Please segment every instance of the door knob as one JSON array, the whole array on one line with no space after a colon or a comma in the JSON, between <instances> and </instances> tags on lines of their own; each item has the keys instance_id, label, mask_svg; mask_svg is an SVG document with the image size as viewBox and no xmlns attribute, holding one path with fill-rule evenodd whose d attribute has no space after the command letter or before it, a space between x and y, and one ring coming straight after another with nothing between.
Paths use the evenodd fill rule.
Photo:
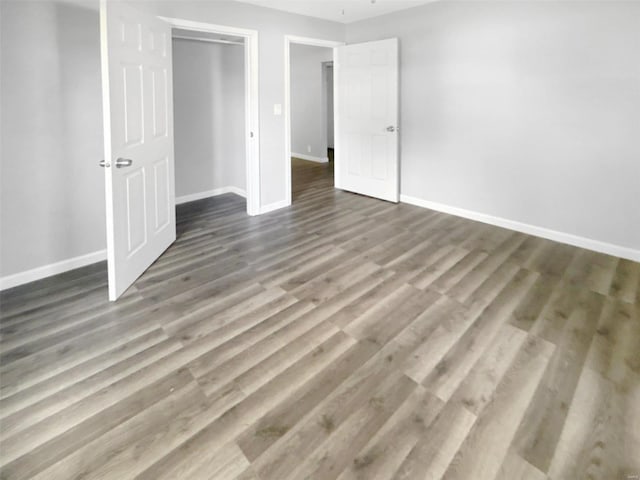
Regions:
<instances>
[{"instance_id":1,"label":"door knob","mask_svg":"<svg viewBox=\"0 0 640 480\"><path fill-rule=\"evenodd\" d=\"M110 163L106 162L105 160L101 160L99 163L99 166L106 168L110 167Z\"/></svg>"},{"instance_id":2,"label":"door knob","mask_svg":"<svg viewBox=\"0 0 640 480\"><path fill-rule=\"evenodd\" d=\"M115 166L118 168L128 167L132 165L134 160L122 158L118 158L115 163Z\"/></svg>"},{"instance_id":3,"label":"door knob","mask_svg":"<svg viewBox=\"0 0 640 480\"><path fill-rule=\"evenodd\" d=\"M396 130L397 129L393 126L388 126L386 129L386 131L391 132L395 132Z\"/></svg>"}]
</instances>

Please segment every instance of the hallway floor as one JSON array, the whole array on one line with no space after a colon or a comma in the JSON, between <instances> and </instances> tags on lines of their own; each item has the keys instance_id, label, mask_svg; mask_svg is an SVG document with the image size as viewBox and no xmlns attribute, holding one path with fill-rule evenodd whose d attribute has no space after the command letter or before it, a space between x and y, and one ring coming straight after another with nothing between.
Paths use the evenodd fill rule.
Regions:
<instances>
[{"instance_id":1,"label":"hallway floor","mask_svg":"<svg viewBox=\"0 0 640 480\"><path fill-rule=\"evenodd\" d=\"M326 163L321 163L313 162L292 157L291 166L292 164L292 203L298 199L319 190L325 189L332 189L334 185L334 166L333 161Z\"/></svg>"}]
</instances>

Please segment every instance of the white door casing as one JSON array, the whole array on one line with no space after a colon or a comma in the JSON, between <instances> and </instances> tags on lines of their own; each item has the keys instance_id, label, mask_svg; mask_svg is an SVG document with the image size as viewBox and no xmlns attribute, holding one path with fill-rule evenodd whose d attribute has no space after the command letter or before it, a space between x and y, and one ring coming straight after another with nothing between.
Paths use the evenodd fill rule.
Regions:
<instances>
[{"instance_id":1,"label":"white door casing","mask_svg":"<svg viewBox=\"0 0 640 480\"><path fill-rule=\"evenodd\" d=\"M252 216L261 214L260 195L260 135L259 112L259 73L258 50L258 31L255 30L170 17L157 17L169 24L172 28L225 35L243 37L245 42L244 50L245 78L245 134L246 170L246 190L247 214Z\"/></svg>"},{"instance_id":2,"label":"white door casing","mask_svg":"<svg viewBox=\"0 0 640 480\"><path fill-rule=\"evenodd\" d=\"M285 120L285 136L284 140L285 146L285 157L284 161L285 169L286 200L284 206L292 204L291 151L291 65L290 48L292 43L306 45L329 48L333 49L333 59L335 62L335 48L344 45L343 42L312 38L293 35L285 35L284 40L284 64L285 106L284 110Z\"/></svg>"},{"instance_id":3,"label":"white door casing","mask_svg":"<svg viewBox=\"0 0 640 480\"><path fill-rule=\"evenodd\" d=\"M100 13L103 103L105 142L105 167L109 299L115 300L151 265L176 238L175 211L171 38L170 26L157 18L141 12L123 3L102 1ZM131 166L117 167L118 159L131 160Z\"/></svg>"},{"instance_id":4,"label":"white door casing","mask_svg":"<svg viewBox=\"0 0 640 480\"><path fill-rule=\"evenodd\" d=\"M335 125L335 183L337 188L393 202L399 202L398 101L398 40L394 38L385 40L348 45L336 48L334 65Z\"/></svg>"}]
</instances>

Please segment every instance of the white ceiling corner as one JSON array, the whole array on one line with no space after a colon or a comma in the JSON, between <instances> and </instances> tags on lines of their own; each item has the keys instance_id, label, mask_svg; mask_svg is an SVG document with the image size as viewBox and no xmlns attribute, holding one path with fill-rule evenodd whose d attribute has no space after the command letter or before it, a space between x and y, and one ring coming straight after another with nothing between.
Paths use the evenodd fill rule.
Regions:
<instances>
[{"instance_id":1,"label":"white ceiling corner","mask_svg":"<svg viewBox=\"0 0 640 480\"><path fill-rule=\"evenodd\" d=\"M315 0L237 0L241 2L322 19L345 23L350 23L379 16L432 2L436 0Z\"/></svg>"}]
</instances>

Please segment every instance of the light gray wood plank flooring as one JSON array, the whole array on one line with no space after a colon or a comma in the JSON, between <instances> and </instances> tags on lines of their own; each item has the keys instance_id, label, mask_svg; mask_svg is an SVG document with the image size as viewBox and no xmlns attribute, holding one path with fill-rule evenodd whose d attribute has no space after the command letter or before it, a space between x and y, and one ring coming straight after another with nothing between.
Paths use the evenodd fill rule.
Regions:
<instances>
[{"instance_id":1,"label":"light gray wood plank flooring","mask_svg":"<svg viewBox=\"0 0 640 480\"><path fill-rule=\"evenodd\" d=\"M243 199L228 194L178 207L178 239L116 304L107 301L105 264L94 265L1 293L0 297L0 479L342 479L627 479L640 474L640 264L403 204L395 205L332 189L332 166L294 160L294 206L262 216L247 217Z\"/></svg>"}]
</instances>

